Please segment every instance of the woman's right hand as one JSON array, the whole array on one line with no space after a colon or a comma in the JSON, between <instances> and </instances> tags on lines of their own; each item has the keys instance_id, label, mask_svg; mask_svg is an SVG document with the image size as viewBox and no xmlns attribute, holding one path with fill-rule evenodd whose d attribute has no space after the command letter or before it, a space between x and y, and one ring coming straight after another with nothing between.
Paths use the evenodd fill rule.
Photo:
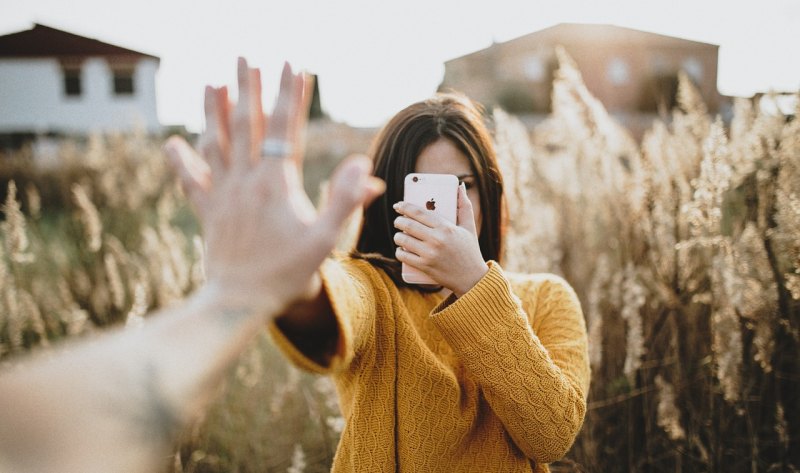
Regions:
<instances>
[{"instance_id":1,"label":"woman's right hand","mask_svg":"<svg viewBox=\"0 0 800 473\"><path fill-rule=\"evenodd\" d=\"M181 138L171 137L164 147L180 175L185 190L201 221L206 245L206 263L208 284L223 292L231 301L275 314L293 302L315 297L320 287L317 269L333 248L344 223L353 212L383 192L383 183L370 177L371 161L362 155L346 159L336 170L331 180L327 206L317 213L301 185L302 144L311 89L309 75L293 73L288 64L284 66L276 108L271 116L265 118L261 106L261 84L259 70L249 67L243 58L238 63L239 98L231 109L226 88L206 87L205 106L206 129L199 142L200 156ZM281 156L261 156L261 142L270 143L264 150Z\"/></svg>"}]
</instances>

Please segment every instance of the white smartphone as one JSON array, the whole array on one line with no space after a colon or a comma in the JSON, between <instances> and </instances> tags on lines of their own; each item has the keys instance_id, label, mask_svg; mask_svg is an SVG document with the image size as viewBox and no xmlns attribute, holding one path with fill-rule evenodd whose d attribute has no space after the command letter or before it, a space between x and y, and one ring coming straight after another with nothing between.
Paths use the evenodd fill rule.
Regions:
<instances>
[{"instance_id":1,"label":"white smartphone","mask_svg":"<svg viewBox=\"0 0 800 473\"><path fill-rule=\"evenodd\" d=\"M406 176L404 182L404 201L417 205L446 219L452 223L456 223L457 213L458 178L454 175L448 174L437 174L411 173ZM403 262L402 267L402 281L413 284L438 284L423 272Z\"/></svg>"}]
</instances>

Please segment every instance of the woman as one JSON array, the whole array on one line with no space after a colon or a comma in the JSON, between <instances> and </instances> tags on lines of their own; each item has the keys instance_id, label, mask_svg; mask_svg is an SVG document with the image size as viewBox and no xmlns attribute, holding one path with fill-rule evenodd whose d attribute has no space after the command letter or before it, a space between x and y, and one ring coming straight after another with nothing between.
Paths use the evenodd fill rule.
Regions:
<instances>
[{"instance_id":1,"label":"woman","mask_svg":"<svg viewBox=\"0 0 800 473\"><path fill-rule=\"evenodd\" d=\"M507 275L500 267L502 215L502 182L489 136L477 108L462 96L440 95L399 112L380 133L373 151L375 174L386 182L386 193L364 212L363 228L355 255L327 259L305 289L306 295L269 325L276 343L293 362L308 370L334 376L346 425L332 466L335 472L417 471L512 472L548 471L546 464L565 455L582 425L589 375L585 325L577 298L566 282L553 275ZM411 172L456 174L461 181L456 225L401 200L403 177ZM269 159L286 155L299 170L298 131L267 137L262 153ZM400 263L408 263L429 275L439 285L424 287L407 285L398 277ZM286 203L287 218L302 219L305 206ZM259 94L255 94L250 127L259 131ZM240 87L253 90L247 74L240 76Z\"/></svg>"}]
</instances>

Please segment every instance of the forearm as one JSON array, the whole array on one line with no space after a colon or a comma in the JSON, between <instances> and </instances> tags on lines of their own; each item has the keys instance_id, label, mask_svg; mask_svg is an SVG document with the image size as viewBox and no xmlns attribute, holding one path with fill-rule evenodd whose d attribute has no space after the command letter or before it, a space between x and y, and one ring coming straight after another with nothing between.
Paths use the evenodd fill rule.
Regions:
<instances>
[{"instance_id":1,"label":"forearm","mask_svg":"<svg viewBox=\"0 0 800 473\"><path fill-rule=\"evenodd\" d=\"M536 461L546 463L559 458L568 450L581 426L585 412L584 390L573 372L580 372L585 362L585 332L572 320L581 317L579 306L570 304L565 306L569 314L557 313L554 318L562 335L549 337L547 347L529 324L529 319L518 298L514 296L498 265L494 265L487 276L476 285L475 289L444 307L435 314L435 323L444 337L457 353L467 369L482 386L488 402L501 420L519 448ZM548 300L539 300L536 304L538 319L551 316Z\"/></svg>"},{"instance_id":2,"label":"forearm","mask_svg":"<svg viewBox=\"0 0 800 473\"><path fill-rule=\"evenodd\" d=\"M154 471L174 433L208 401L226 370L264 323L266 314L228 303L214 286L206 286L188 300L181 308L154 315L140 329L126 329L100 335L93 339L65 345L57 355L20 361L15 369L0 376L0 402L13 408L0 411L0 457L15 471L116 471Z\"/></svg>"},{"instance_id":3,"label":"forearm","mask_svg":"<svg viewBox=\"0 0 800 473\"><path fill-rule=\"evenodd\" d=\"M304 370L321 374L333 374L345 368L361 350L365 350L372 335L378 299L386 300L390 297L385 288L379 288L380 277L377 270L369 262L345 257L333 257L326 260L318 270L322 281L321 288L316 297L290 307L270 325L269 331L278 349L286 355L292 363Z\"/></svg>"},{"instance_id":4,"label":"forearm","mask_svg":"<svg viewBox=\"0 0 800 473\"><path fill-rule=\"evenodd\" d=\"M292 304L286 311L276 318L276 324L286 337L293 344L303 353L315 362L321 365L327 365L330 361L331 356L335 353L338 336L337 322L326 290L322 287L315 297Z\"/></svg>"}]
</instances>

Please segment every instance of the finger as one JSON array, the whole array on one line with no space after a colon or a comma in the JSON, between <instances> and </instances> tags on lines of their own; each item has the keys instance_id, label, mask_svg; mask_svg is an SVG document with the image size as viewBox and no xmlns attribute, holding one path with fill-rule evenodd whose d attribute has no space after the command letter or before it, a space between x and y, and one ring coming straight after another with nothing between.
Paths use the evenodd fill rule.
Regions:
<instances>
[{"instance_id":1,"label":"finger","mask_svg":"<svg viewBox=\"0 0 800 473\"><path fill-rule=\"evenodd\" d=\"M419 256L400 247L395 249L395 255L396 259L402 263L408 264L414 268L423 272L426 265L420 256Z\"/></svg>"},{"instance_id":2,"label":"finger","mask_svg":"<svg viewBox=\"0 0 800 473\"><path fill-rule=\"evenodd\" d=\"M265 139L270 139L274 140L292 142L289 133L290 123L294 118L294 87L295 89L294 77L290 65L286 62L283 69L280 84L279 92L273 112L269 118L269 123L265 135Z\"/></svg>"},{"instance_id":3,"label":"finger","mask_svg":"<svg viewBox=\"0 0 800 473\"><path fill-rule=\"evenodd\" d=\"M410 218L401 215L394 220L394 227L408 234L421 241L427 241L433 238L434 230Z\"/></svg>"},{"instance_id":4,"label":"finger","mask_svg":"<svg viewBox=\"0 0 800 473\"><path fill-rule=\"evenodd\" d=\"M348 158L338 166L330 182L329 198L326 205L321 211L317 221L314 225L320 234L330 236L334 242L343 224L354 211L363 206L367 198L371 197L369 189L371 184L368 178L371 167L371 161L366 156L357 155Z\"/></svg>"},{"instance_id":5,"label":"finger","mask_svg":"<svg viewBox=\"0 0 800 473\"><path fill-rule=\"evenodd\" d=\"M205 114L206 127L203 134L198 142L198 149L210 166L212 174L216 176L222 175L226 166L226 159L223 142L227 141L222 127L219 103L219 94L217 89L207 86L205 90L204 110Z\"/></svg>"},{"instance_id":6,"label":"finger","mask_svg":"<svg viewBox=\"0 0 800 473\"><path fill-rule=\"evenodd\" d=\"M468 197L464 183L459 184L457 200L457 224L458 226L466 229L472 233L477 234L476 226L472 204Z\"/></svg>"},{"instance_id":7,"label":"finger","mask_svg":"<svg viewBox=\"0 0 800 473\"><path fill-rule=\"evenodd\" d=\"M170 165L178 175L185 193L199 214L204 210L204 203L211 184L211 173L208 165L191 147L184 139L178 136L173 136L167 140L163 148L169 158Z\"/></svg>"},{"instance_id":8,"label":"finger","mask_svg":"<svg viewBox=\"0 0 800 473\"><path fill-rule=\"evenodd\" d=\"M370 205L374 200L385 192L386 188L385 182L381 179L374 176L368 176L367 183L367 195L365 198L363 206L366 207Z\"/></svg>"},{"instance_id":9,"label":"finger","mask_svg":"<svg viewBox=\"0 0 800 473\"><path fill-rule=\"evenodd\" d=\"M232 142L231 165L240 168L246 167L252 162L255 151L253 144L253 128L252 99L251 74L246 60L240 57L238 61L237 70L239 97L233 111L231 137Z\"/></svg>"},{"instance_id":10,"label":"finger","mask_svg":"<svg viewBox=\"0 0 800 473\"><path fill-rule=\"evenodd\" d=\"M394 210L400 214L415 220L431 228L435 228L450 223L442 217L417 205L404 201L400 201L393 205Z\"/></svg>"},{"instance_id":11,"label":"finger","mask_svg":"<svg viewBox=\"0 0 800 473\"><path fill-rule=\"evenodd\" d=\"M230 141L231 125L230 121L231 109L231 105L227 86L222 86L217 89L217 97L218 119L221 125L220 130L225 139L226 144L228 148L225 156L226 160L226 165L230 165Z\"/></svg>"},{"instance_id":12,"label":"finger","mask_svg":"<svg viewBox=\"0 0 800 473\"><path fill-rule=\"evenodd\" d=\"M294 118L289 130L288 135L294 144L294 148L292 158L295 162L299 170L302 172L302 162L304 157L307 125L309 114L309 109L313 94L314 86L314 77L304 72L299 74L295 77L293 93L294 105Z\"/></svg>"},{"instance_id":13,"label":"finger","mask_svg":"<svg viewBox=\"0 0 800 473\"><path fill-rule=\"evenodd\" d=\"M262 98L262 87L260 70L257 68L250 68L249 73L250 97L252 102L250 110L252 123L251 148L256 151L263 139L264 129L264 116ZM258 152L253 152L251 155L254 163L261 159Z\"/></svg>"},{"instance_id":14,"label":"finger","mask_svg":"<svg viewBox=\"0 0 800 473\"><path fill-rule=\"evenodd\" d=\"M428 254L427 248L424 242L404 232L396 232L393 237L394 243L405 250L418 255Z\"/></svg>"}]
</instances>

